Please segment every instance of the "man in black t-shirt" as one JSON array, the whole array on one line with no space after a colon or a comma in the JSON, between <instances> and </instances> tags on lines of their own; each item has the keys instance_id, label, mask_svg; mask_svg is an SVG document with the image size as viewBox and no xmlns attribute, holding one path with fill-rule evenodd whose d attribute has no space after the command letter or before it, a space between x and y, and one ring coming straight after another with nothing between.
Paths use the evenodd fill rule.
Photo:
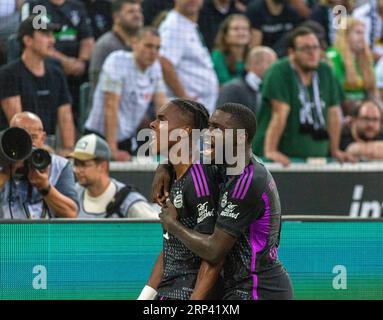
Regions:
<instances>
[{"instance_id":1,"label":"man in black t-shirt","mask_svg":"<svg viewBox=\"0 0 383 320\"><path fill-rule=\"evenodd\" d=\"M216 147L223 151L225 143L225 130L234 129L238 138L233 147L238 153L241 145L245 147L244 159L245 165L240 175L232 175L227 164L223 185L220 189L220 197L217 210L217 220L213 235L204 235L188 228L177 221L177 212L169 198L160 215L161 222L166 230L180 240L188 248L200 257L213 265L224 261L224 292L223 299L233 300L282 299L292 299L292 288L289 276L278 258L278 251L281 228L281 209L278 191L273 178L267 169L251 152L251 143L256 131L256 122L254 114L245 106L237 104L228 103L218 108L213 114L209 121L209 129L221 131L223 135L222 145L215 145L216 139L212 141L211 153ZM240 133L237 129L244 129L246 133Z\"/></svg>"},{"instance_id":2,"label":"man in black t-shirt","mask_svg":"<svg viewBox=\"0 0 383 320\"><path fill-rule=\"evenodd\" d=\"M51 22L60 25L61 29L53 34L56 40L55 47L50 53L51 57L59 61L63 68L64 72L67 77L69 88L73 101L72 106L75 119L78 122L79 108L79 101L80 87L83 82L87 81L87 68L91 55L94 43L91 21L87 14L84 4L75 0L29 0L22 6L22 19L24 19L34 12L33 11L36 6L44 6L46 9L46 13Z\"/></svg>"},{"instance_id":3,"label":"man in black t-shirt","mask_svg":"<svg viewBox=\"0 0 383 320\"><path fill-rule=\"evenodd\" d=\"M253 45L256 46L261 45L271 47L277 52L278 56L282 56L284 48L279 44L279 40L283 40L283 36L301 23L301 19L296 11L292 7L287 4L287 0L261 0L253 2L248 5L246 14L250 20L252 25L253 39Z\"/></svg>"},{"instance_id":4,"label":"man in black t-shirt","mask_svg":"<svg viewBox=\"0 0 383 320\"><path fill-rule=\"evenodd\" d=\"M40 19L33 20L38 16L31 16L20 24L18 36L23 50L21 58L6 65L0 69L0 103L2 108L0 112L1 127L6 128L10 120L16 113L23 111L29 111L38 115L41 119L47 135L54 135L58 124L62 137L62 142L64 149L62 152L63 156L72 151L74 145L75 133L71 107L71 101L67 86L66 80L60 68L46 61L54 44L54 39L52 33L58 26L50 23L46 23L46 29L35 29L34 22Z\"/></svg>"},{"instance_id":5,"label":"man in black t-shirt","mask_svg":"<svg viewBox=\"0 0 383 320\"><path fill-rule=\"evenodd\" d=\"M139 296L138 300L149 300L156 297L160 300L167 299L202 299L211 298L222 264L213 266L202 260L188 249L179 239L169 234L165 228L163 239L163 250L159 256L147 284ZM179 224L203 234L212 234L216 218L216 205L219 193L216 170L215 166L200 165L199 161L193 161L192 157L183 158L181 163L173 164L174 172L169 196L179 216ZM156 135L152 144L156 146L156 151L164 155L169 154L169 159L172 164L172 149L177 144L190 147L199 142L193 139L191 135L193 129L203 130L207 127L208 111L200 104L186 99L176 99L160 108L157 114L157 119L150 125ZM170 138L166 144L160 140L180 129L186 130L188 136L175 140ZM163 131L165 121L168 123L168 132ZM169 146L165 151L162 146Z\"/></svg>"}]
</instances>

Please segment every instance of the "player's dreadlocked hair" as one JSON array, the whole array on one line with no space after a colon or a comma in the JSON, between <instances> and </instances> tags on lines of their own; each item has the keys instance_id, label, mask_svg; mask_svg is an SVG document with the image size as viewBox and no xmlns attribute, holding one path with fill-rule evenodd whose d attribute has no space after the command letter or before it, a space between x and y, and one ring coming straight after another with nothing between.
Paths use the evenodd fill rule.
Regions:
<instances>
[{"instance_id":1,"label":"player's dreadlocked hair","mask_svg":"<svg viewBox=\"0 0 383 320\"><path fill-rule=\"evenodd\" d=\"M241 104L235 103L226 103L216 109L226 113L231 114L232 118L236 122L237 128L241 128L245 130L248 135L248 142L251 142L256 132L256 117L254 113L247 107Z\"/></svg>"},{"instance_id":2,"label":"player's dreadlocked hair","mask_svg":"<svg viewBox=\"0 0 383 320\"><path fill-rule=\"evenodd\" d=\"M186 111L193 114L194 120L194 129L197 129L202 130L208 128L208 126L209 114L207 110L202 104L195 101L190 100L186 99L182 99L178 98L179 99L174 99L169 102L171 103L184 111Z\"/></svg>"}]
</instances>

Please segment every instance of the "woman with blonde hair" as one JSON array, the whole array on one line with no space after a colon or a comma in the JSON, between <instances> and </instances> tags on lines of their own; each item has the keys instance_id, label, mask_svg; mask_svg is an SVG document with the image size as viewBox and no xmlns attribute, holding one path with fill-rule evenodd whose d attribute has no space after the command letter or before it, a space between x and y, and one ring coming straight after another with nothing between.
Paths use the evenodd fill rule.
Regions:
<instances>
[{"instance_id":1,"label":"woman with blonde hair","mask_svg":"<svg viewBox=\"0 0 383 320\"><path fill-rule=\"evenodd\" d=\"M340 82L344 90L346 103L346 113L350 112L359 102L368 98L375 96L376 92L373 59L372 53L365 39L365 24L361 21L347 16L347 24L345 29L338 29L336 35L334 46L327 51L327 57L332 65L336 76Z\"/></svg>"},{"instance_id":2,"label":"woman with blonde hair","mask_svg":"<svg viewBox=\"0 0 383 320\"><path fill-rule=\"evenodd\" d=\"M221 85L233 79L241 76L244 71L246 57L249 50L251 35L251 27L250 22L246 16L239 14L232 14L225 19L220 26L215 43L215 49L212 53L212 58L215 70Z\"/></svg>"}]
</instances>

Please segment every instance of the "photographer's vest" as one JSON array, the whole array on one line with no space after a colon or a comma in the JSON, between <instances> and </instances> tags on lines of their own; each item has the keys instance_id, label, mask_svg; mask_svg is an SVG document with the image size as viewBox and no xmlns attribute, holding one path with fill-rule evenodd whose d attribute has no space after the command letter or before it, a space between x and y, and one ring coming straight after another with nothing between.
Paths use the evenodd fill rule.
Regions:
<instances>
[{"instance_id":1,"label":"photographer's vest","mask_svg":"<svg viewBox=\"0 0 383 320\"><path fill-rule=\"evenodd\" d=\"M57 216L56 215L53 209L48 209L44 204L43 197L37 189L29 184L27 180L22 180L20 181L13 181L11 186L10 180L6 183L2 191L0 191L0 197L1 205L0 218L5 219L46 219ZM52 162L50 167L49 182L52 187L56 185L63 171L68 164L68 160L60 156L52 155Z\"/></svg>"},{"instance_id":2,"label":"photographer's vest","mask_svg":"<svg viewBox=\"0 0 383 320\"><path fill-rule=\"evenodd\" d=\"M86 189L81 186L77 182L76 187L76 192L79 198L78 200L79 208L78 217L79 219L96 218L106 218L107 215L106 212L102 213L97 213L87 212L84 208L84 197ZM138 192L133 190L127 193L126 197L122 201L119 207L120 208L116 208L121 214L124 217L128 218L128 212L130 207L136 202L141 201L147 202L146 198ZM111 181L116 187L116 194L126 186L124 184L112 178L111 177ZM120 217L116 212L108 218L118 218Z\"/></svg>"}]
</instances>

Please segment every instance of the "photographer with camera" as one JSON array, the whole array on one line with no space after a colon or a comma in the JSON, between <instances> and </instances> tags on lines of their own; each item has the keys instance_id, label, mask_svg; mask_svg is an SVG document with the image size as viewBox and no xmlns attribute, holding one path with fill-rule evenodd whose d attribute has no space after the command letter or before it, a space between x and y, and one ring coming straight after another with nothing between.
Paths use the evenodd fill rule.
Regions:
<instances>
[{"instance_id":1,"label":"photographer with camera","mask_svg":"<svg viewBox=\"0 0 383 320\"><path fill-rule=\"evenodd\" d=\"M145 197L136 190L133 186L124 184L114 179L109 176L109 164L112 157L111 151L106 141L95 134L90 134L82 137L76 144L74 152L70 154L74 161L75 174L78 182L76 185L76 191L79 201L79 211L78 218L133 218L158 219L158 214L160 210L149 204Z\"/></svg>"},{"instance_id":2,"label":"photographer with camera","mask_svg":"<svg viewBox=\"0 0 383 320\"><path fill-rule=\"evenodd\" d=\"M14 115L10 122L10 127L24 129L30 136L30 141L21 138L18 142L15 136L10 139L3 134L0 140L2 153L6 153L10 145L14 144L19 148L29 143L34 146L29 151L26 159L7 164L2 161L0 175L0 218L11 219L36 219L59 218L75 218L77 215L77 210L74 175L72 167L69 161L62 157L55 155L51 155L43 149L46 135L40 118L35 114L28 112L24 112Z\"/></svg>"}]
</instances>

